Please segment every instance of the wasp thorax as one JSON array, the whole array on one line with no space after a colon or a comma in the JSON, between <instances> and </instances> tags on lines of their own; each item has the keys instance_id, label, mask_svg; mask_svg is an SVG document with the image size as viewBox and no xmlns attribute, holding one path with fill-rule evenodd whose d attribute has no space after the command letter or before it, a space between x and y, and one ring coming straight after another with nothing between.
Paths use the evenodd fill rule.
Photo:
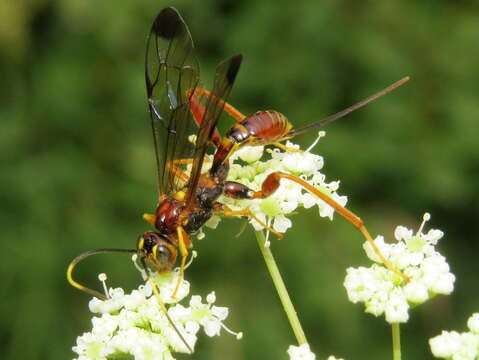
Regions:
<instances>
[{"instance_id":1,"label":"wasp thorax","mask_svg":"<svg viewBox=\"0 0 479 360\"><path fill-rule=\"evenodd\" d=\"M158 206L156 211L155 224L154 224L160 233L165 234L171 234L176 233L176 230L179 224L178 221L179 216L184 206L184 202L178 200L172 197L163 200Z\"/></svg>"}]
</instances>

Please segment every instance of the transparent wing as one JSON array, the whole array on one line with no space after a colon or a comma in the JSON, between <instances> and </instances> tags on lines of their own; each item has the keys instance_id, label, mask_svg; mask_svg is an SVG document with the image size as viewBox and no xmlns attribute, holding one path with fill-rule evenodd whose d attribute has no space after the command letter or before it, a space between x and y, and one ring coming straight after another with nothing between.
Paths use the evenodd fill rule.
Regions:
<instances>
[{"instance_id":1,"label":"transparent wing","mask_svg":"<svg viewBox=\"0 0 479 360\"><path fill-rule=\"evenodd\" d=\"M186 91L196 88L199 78L199 66L194 54L194 45L188 27L176 9L170 7L162 10L157 16L153 24L148 38L145 63L145 75L148 99L155 149L159 189L160 195L170 195L179 189L184 182L173 170L172 161L178 159L189 158L193 155L195 147L188 140L188 136L197 132L197 130L188 106L190 98Z\"/></svg>"},{"instance_id":2,"label":"transparent wing","mask_svg":"<svg viewBox=\"0 0 479 360\"><path fill-rule=\"evenodd\" d=\"M216 70L213 90L208 98L203 116L198 133L191 171L189 175L188 191L186 197L186 207L190 206L195 195L202 168L203 163L208 144L216 127L218 121L233 85L242 61L242 55L236 55L218 64Z\"/></svg>"}]
</instances>

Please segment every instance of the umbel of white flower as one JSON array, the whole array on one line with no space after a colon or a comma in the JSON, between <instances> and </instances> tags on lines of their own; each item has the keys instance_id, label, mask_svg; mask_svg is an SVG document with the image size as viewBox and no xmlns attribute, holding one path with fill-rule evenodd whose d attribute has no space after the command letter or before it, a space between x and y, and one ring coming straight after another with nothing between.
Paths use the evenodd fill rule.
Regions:
<instances>
[{"instance_id":1,"label":"umbel of white flower","mask_svg":"<svg viewBox=\"0 0 479 360\"><path fill-rule=\"evenodd\" d=\"M290 360L316 360L316 356L310 349L309 344L305 343L305 344L298 346L290 345L287 351ZM331 355L332 356L329 356L327 360L345 360L343 359L337 358Z\"/></svg>"},{"instance_id":2,"label":"umbel of white flower","mask_svg":"<svg viewBox=\"0 0 479 360\"><path fill-rule=\"evenodd\" d=\"M210 337L219 336L222 328L231 333L222 322L228 317L228 308L215 306L216 297L214 292L210 293L203 302L202 297L197 295L191 296L188 307L178 303L189 294L189 283L184 279L175 298L171 298L178 279L177 271L165 274L159 275L153 275L153 280L157 285L163 302L171 305L168 309L168 314L178 330L177 332L169 321L152 291L152 286L148 283L126 295L121 288L112 289L108 291L109 299L101 300L94 298L90 301L89 306L91 312L97 315L92 318L92 330L83 334L77 338L77 345L73 347L73 351L78 354L77 360L102 360L118 358L133 358L137 360L153 360L174 359L173 352L190 353L184 342L185 340L192 350L196 343L199 330L203 328L205 334ZM178 332L182 334L184 341L179 336ZM235 335L241 339L241 333Z\"/></svg>"},{"instance_id":3,"label":"umbel of white flower","mask_svg":"<svg viewBox=\"0 0 479 360\"><path fill-rule=\"evenodd\" d=\"M457 360L473 360L477 358L479 354L479 313L474 313L468 320L467 325L470 331L468 332L459 333L455 331L444 331L439 335L430 339L429 342L432 354L438 358Z\"/></svg>"},{"instance_id":4,"label":"umbel of white flower","mask_svg":"<svg viewBox=\"0 0 479 360\"><path fill-rule=\"evenodd\" d=\"M423 303L438 294L448 295L452 292L455 279L444 256L435 250L436 243L443 237L443 231L432 229L423 234L424 224L431 218L426 212L419 230L414 235L413 231L403 226L398 226L393 234L397 242L390 244L385 243L383 236L378 236L374 241L386 259L390 261L395 268L407 275L411 279L407 283L397 275L384 267L369 243L365 242L363 246L369 258L377 263L369 267L348 268L344 284L350 301L354 303L361 302L365 304L365 311L376 316L385 314L385 318L388 323L400 323L407 322L409 318L409 308Z\"/></svg>"},{"instance_id":5,"label":"umbel of white flower","mask_svg":"<svg viewBox=\"0 0 479 360\"><path fill-rule=\"evenodd\" d=\"M227 180L241 183L254 190L260 190L263 182L269 174L278 171L295 175L312 185L320 191L328 195L342 206L346 205L347 197L338 195L339 181L326 182L325 175L320 172L325 162L321 156L309 152L325 134L322 130L316 140L306 151L283 151L278 148L266 149L262 146L249 146L241 148L230 157L231 163L230 170ZM249 210L262 221L271 225L274 230L283 233L293 225L290 216L298 207L310 208L317 205L320 217L327 217L333 219L334 209L323 201L310 193L297 183L282 179L280 186L275 193L265 199L239 200L221 196L220 201L234 210ZM220 218L215 216L205 225L215 228ZM299 150L299 146L289 141L285 143L286 148ZM250 220L256 231L264 228L253 219ZM263 159L265 151L269 154L269 159Z\"/></svg>"}]
</instances>

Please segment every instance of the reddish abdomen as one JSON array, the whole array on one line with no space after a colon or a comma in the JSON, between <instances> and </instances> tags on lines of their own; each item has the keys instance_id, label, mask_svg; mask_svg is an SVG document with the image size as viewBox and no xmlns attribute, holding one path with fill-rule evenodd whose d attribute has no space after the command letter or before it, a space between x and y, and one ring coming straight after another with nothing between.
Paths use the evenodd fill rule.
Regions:
<instances>
[{"instance_id":1,"label":"reddish abdomen","mask_svg":"<svg viewBox=\"0 0 479 360\"><path fill-rule=\"evenodd\" d=\"M255 138L256 142L265 144L274 142L280 140L289 131L291 127L286 117L278 112L270 110L266 111L259 111L245 118L240 124L247 128L251 136Z\"/></svg>"}]
</instances>

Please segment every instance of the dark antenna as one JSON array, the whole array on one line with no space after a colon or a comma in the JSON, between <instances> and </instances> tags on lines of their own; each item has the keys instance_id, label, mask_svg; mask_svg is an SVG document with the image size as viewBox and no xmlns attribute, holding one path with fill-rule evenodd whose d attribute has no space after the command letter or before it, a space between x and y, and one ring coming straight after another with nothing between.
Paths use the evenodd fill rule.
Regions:
<instances>
[{"instance_id":1,"label":"dark antenna","mask_svg":"<svg viewBox=\"0 0 479 360\"><path fill-rule=\"evenodd\" d=\"M318 128L330 123L341 118L358 109L370 103L388 93L394 90L405 83L411 79L407 76L378 92L345 109L339 112L307 126L299 129L295 130L294 129L285 135L284 139L289 139L315 128Z\"/></svg>"},{"instance_id":2,"label":"dark antenna","mask_svg":"<svg viewBox=\"0 0 479 360\"><path fill-rule=\"evenodd\" d=\"M79 283L73 279L73 272L77 264L89 257L93 255L105 253L130 253L137 254L138 250L126 249L104 248L105 249L96 249L85 252L74 258L68 267L66 273L68 282L74 287L78 289L102 300L108 300L107 296L95 290L89 288ZM194 352L171 318L168 313L165 305L161 299L159 291L151 276L151 273L143 257L141 257L141 262L147 276L146 280L150 282L154 294L163 312L171 325L191 354Z\"/></svg>"},{"instance_id":3,"label":"dark antenna","mask_svg":"<svg viewBox=\"0 0 479 360\"><path fill-rule=\"evenodd\" d=\"M89 288L79 283L73 279L73 272L77 264L89 257L93 255L105 253L137 253L137 250L129 249L121 249L106 248L102 249L97 249L88 251L81 254L75 258L73 260L68 267L66 272L68 282L74 287L80 290L98 298L106 301L107 297L101 293L95 290Z\"/></svg>"}]
</instances>

